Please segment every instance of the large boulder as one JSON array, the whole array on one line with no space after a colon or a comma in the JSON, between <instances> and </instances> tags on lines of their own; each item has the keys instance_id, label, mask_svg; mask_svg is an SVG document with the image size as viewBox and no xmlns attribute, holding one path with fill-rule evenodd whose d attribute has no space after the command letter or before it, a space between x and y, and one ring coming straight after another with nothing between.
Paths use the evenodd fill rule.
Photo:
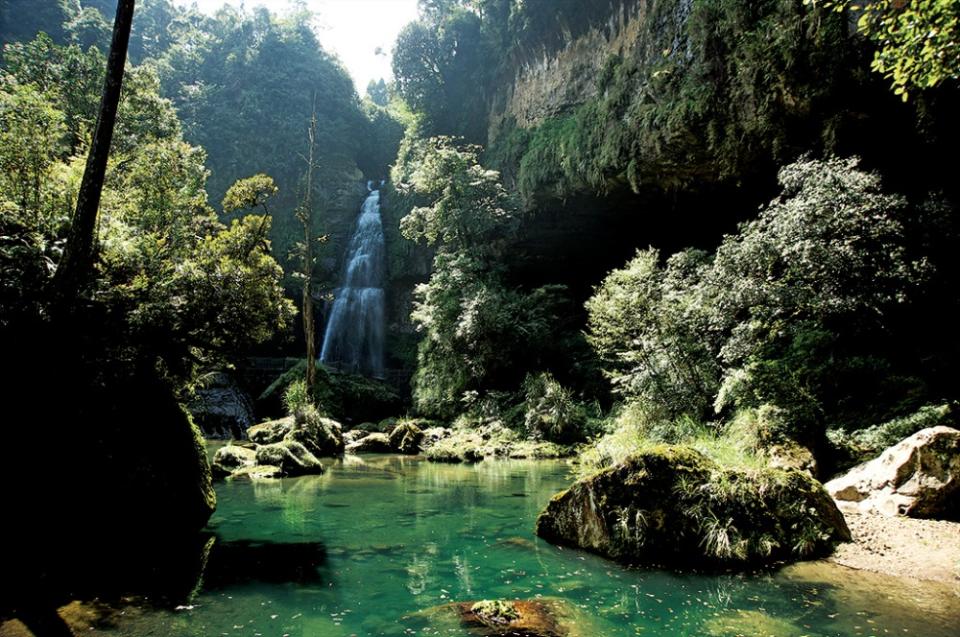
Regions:
<instances>
[{"instance_id":1,"label":"large boulder","mask_svg":"<svg viewBox=\"0 0 960 637\"><path fill-rule=\"evenodd\" d=\"M393 450L390 443L390 439L388 435L383 433L372 433L345 447L346 451L353 454L364 453L391 453Z\"/></svg>"},{"instance_id":2,"label":"large boulder","mask_svg":"<svg viewBox=\"0 0 960 637\"><path fill-rule=\"evenodd\" d=\"M263 445L272 444L280 442L294 429L295 421L294 416L289 416L284 418L267 422L251 427L247 432L247 436L252 442Z\"/></svg>"},{"instance_id":3,"label":"large boulder","mask_svg":"<svg viewBox=\"0 0 960 637\"><path fill-rule=\"evenodd\" d=\"M421 443L424 439L424 433L418 426L412 423L402 422L393 429L389 436L390 445L392 449L402 454L414 455L419 453L421 449Z\"/></svg>"},{"instance_id":4,"label":"large boulder","mask_svg":"<svg viewBox=\"0 0 960 637\"><path fill-rule=\"evenodd\" d=\"M284 476L296 476L323 473L324 469L322 463L300 443L292 440L283 440L283 441L259 447L256 451L256 465L267 465L279 468Z\"/></svg>"},{"instance_id":5,"label":"large boulder","mask_svg":"<svg viewBox=\"0 0 960 637\"><path fill-rule=\"evenodd\" d=\"M571 488L555 496L537 519L536 533L551 542L583 548L625 563L695 567L743 567L770 562L809 558L826 553L836 541L848 541L851 536L842 515L821 484L803 472L774 469L746 471L723 468L690 448L664 445L639 453L623 463L576 482Z\"/></svg>"},{"instance_id":6,"label":"large boulder","mask_svg":"<svg viewBox=\"0 0 960 637\"><path fill-rule=\"evenodd\" d=\"M855 467L844 475L828 482L825 486L831 495L844 510L892 516L899 515L922 518L960 519L960 430L944 426L935 426L920 431L883 451L879 457Z\"/></svg>"},{"instance_id":7,"label":"large boulder","mask_svg":"<svg viewBox=\"0 0 960 637\"><path fill-rule=\"evenodd\" d=\"M291 440L301 443L315 456L341 456L345 448L341 424L331 419L323 417L313 408L305 408L297 412L294 419L294 423L289 432L285 434L284 439Z\"/></svg>"},{"instance_id":8,"label":"large boulder","mask_svg":"<svg viewBox=\"0 0 960 637\"><path fill-rule=\"evenodd\" d=\"M253 467L256 463L256 450L235 445L227 445L217 450L213 458L211 465L212 474L215 479L220 479L228 476L245 467Z\"/></svg>"},{"instance_id":9,"label":"large boulder","mask_svg":"<svg viewBox=\"0 0 960 637\"><path fill-rule=\"evenodd\" d=\"M188 407L195 423L199 426L205 437L226 439L230 438L245 439L247 429L255 424L252 399L236 384L232 377L224 373L216 373L207 378L203 387L197 390Z\"/></svg>"}]
</instances>

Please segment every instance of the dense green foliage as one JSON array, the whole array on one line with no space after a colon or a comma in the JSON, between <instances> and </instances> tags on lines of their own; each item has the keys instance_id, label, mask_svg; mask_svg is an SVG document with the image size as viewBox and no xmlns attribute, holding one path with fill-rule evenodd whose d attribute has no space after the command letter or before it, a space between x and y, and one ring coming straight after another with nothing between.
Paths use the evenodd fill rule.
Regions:
<instances>
[{"instance_id":1,"label":"dense green foliage","mask_svg":"<svg viewBox=\"0 0 960 637\"><path fill-rule=\"evenodd\" d=\"M944 257L956 241L948 211L937 201L917 206L896 195L884 194L878 176L862 172L853 160L803 161L781 170L782 195L722 243L713 256L693 251L679 252L662 264L656 251L641 252L626 268L610 274L589 302L590 339L604 360L616 388L627 398L645 403L670 422L679 419L709 420L736 410L772 405L782 410L785 433L813 445L828 425L850 430L870 425L940 396L939 376L954 363L947 318L926 324L919 335L915 321L931 298L936 298L939 311L955 317L958 303L948 284L952 265Z\"/></svg>"},{"instance_id":2,"label":"dense green foliage","mask_svg":"<svg viewBox=\"0 0 960 637\"><path fill-rule=\"evenodd\" d=\"M910 91L929 88L960 79L960 7L954 0L917 0L910 2L887 0L861 3L848 0L828 0L822 3L839 11L853 11L857 18L857 29L877 45L871 67L891 80L895 92L907 101ZM816 0L806 0L813 5Z\"/></svg>"},{"instance_id":3,"label":"dense green foliage","mask_svg":"<svg viewBox=\"0 0 960 637\"><path fill-rule=\"evenodd\" d=\"M410 106L424 116L426 135L445 134L458 134L476 143L486 139L485 118L485 88L488 84L489 74L490 44L481 31L481 21L477 15L466 10L455 7L451 9L428 11L422 20L407 25L398 37L394 50L393 63L397 92Z\"/></svg>"},{"instance_id":4,"label":"dense green foliage","mask_svg":"<svg viewBox=\"0 0 960 637\"><path fill-rule=\"evenodd\" d=\"M500 182L498 174L479 165L476 147L458 147L448 139L438 138L417 143L395 170L394 179L428 203L414 208L401 222L402 233L410 241L423 241L436 249L430 281L417 287L412 318L422 334L418 355L418 365L414 382L414 401L417 409L427 415L450 418L463 410L479 405L489 390L516 390L527 372L537 371L545 362L546 352L558 341L558 316L563 290L554 286L525 290L507 285L501 260L519 220L517 206Z\"/></svg>"},{"instance_id":5,"label":"dense green foliage","mask_svg":"<svg viewBox=\"0 0 960 637\"><path fill-rule=\"evenodd\" d=\"M111 342L119 359L162 360L166 370L182 380L190 380L196 364L231 356L268 337L288 320L290 309L279 286L281 271L272 257L263 231L269 229L269 218L251 216L224 226L206 202L204 152L184 142L172 105L157 94L159 84L149 68L133 68L125 88L100 210L97 283L91 301L110 315ZM84 86L90 90L97 84L90 76L102 58L94 49L85 55L75 47L62 48L40 38L31 44L9 48L0 82L0 132L4 170L0 176L0 211L3 227L2 269L8 274L0 312L5 329L32 330L31 322L43 321L47 280L57 265L83 167L85 132L96 110L97 94L77 94Z\"/></svg>"},{"instance_id":6,"label":"dense green foliage","mask_svg":"<svg viewBox=\"0 0 960 637\"><path fill-rule=\"evenodd\" d=\"M251 12L227 6L210 16L167 0L138 1L129 51L130 60L151 70L151 81L161 83L155 94L170 99L182 123L185 140L206 150L210 201L218 205L235 179L258 173L270 173L279 188L271 209L271 235L276 257L288 274L297 270L291 252L303 233L294 213L302 198L304 166L301 149L305 148L307 126L315 106L318 114L317 143L321 153L313 197L323 211L336 206L354 207L353 197L344 202L344 195L362 181L361 171L371 177L383 177L394 157L403 131L390 108L360 102L351 80L339 61L323 49L314 30L314 15L302 5L292 4L281 16L261 7ZM99 97L100 67L90 61L108 46L116 2L96 1L41 2L41 10L29 10L12 0L0 6L0 11L18 14L8 22L16 30L2 40L14 44L5 64L16 65L16 50L72 43L79 48L61 50L56 65L87 65L89 73L76 74L80 87L61 86L57 106L71 117L96 115L87 104L77 104L76 97L91 96L95 105ZM339 242L320 247L320 259L336 260ZM314 215L314 236L325 232L324 214ZM51 38L30 43L34 32L47 32ZM76 127L79 142L90 132L84 127ZM156 111L144 114L144 120L156 121ZM292 291L295 285L289 277L284 285Z\"/></svg>"}]
</instances>

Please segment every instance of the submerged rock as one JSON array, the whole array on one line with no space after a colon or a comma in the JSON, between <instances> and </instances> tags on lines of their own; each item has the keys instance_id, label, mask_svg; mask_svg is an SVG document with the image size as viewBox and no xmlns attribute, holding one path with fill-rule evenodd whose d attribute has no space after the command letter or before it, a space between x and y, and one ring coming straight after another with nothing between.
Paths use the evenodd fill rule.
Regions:
<instances>
[{"instance_id":1,"label":"submerged rock","mask_svg":"<svg viewBox=\"0 0 960 637\"><path fill-rule=\"evenodd\" d=\"M420 445L424 438L424 432L414 424L410 423L402 422L395 427L389 436L389 440L391 448L399 453L411 455L418 454L421 450Z\"/></svg>"},{"instance_id":2,"label":"submerged rock","mask_svg":"<svg viewBox=\"0 0 960 637\"><path fill-rule=\"evenodd\" d=\"M548 541L586 549L625 563L687 566L746 566L774 561L804 559L827 553L836 541L848 541L851 536L842 515L821 484L802 472L767 469L749 472L722 468L697 451L688 448L666 445L639 453L623 463L586 478L554 497L538 518L535 532Z\"/></svg>"},{"instance_id":3,"label":"submerged rock","mask_svg":"<svg viewBox=\"0 0 960 637\"><path fill-rule=\"evenodd\" d=\"M350 453L390 453L392 449L389 436L384 433L371 433L346 447L346 451Z\"/></svg>"},{"instance_id":4,"label":"submerged rock","mask_svg":"<svg viewBox=\"0 0 960 637\"><path fill-rule=\"evenodd\" d=\"M960 430L944 426L936 426L919 431L884 451L875 459L857 466L844 475L829 482L825 485L832 497L846 510L892 516L899 515L922 518L960 519Z\"/></svg>"},{"instance_id":5,"label":"submerged rock","mask_svg":"<svg viewBox=\"0 0 960 637\"><path fill-rule=\"evenodd\" d=\"M280 442L262 446L256 450L256 461L259 466L267 465L279 467L284 476L294 476L323 473L324 469L320 461L301 444L292 440L284 440Z\"/></svg>"},{"instance_id":6,"label":"submerged rock","mask_svg":"<svg viewBox=\"0 0 960 637\"><path fill-rule=\"evenodd\" d=\"M423 611L415 616L430 621L431 629L438 634L464 631L468 634L483 637L584 637L599 634L589 620L570 603L565 600L550 598L540 598L533 600L487 600L450 603Z\"/></svg>"},{"instance_id":7,"label":"submerged rock","mask_svg":"<svg viewBox=\"0 0 960 637\"><path fill-rule=\"evenodd\" d=\"M263 423L250 428L247 432L248 438L255 443L263 445L278 443L294 428L295 421L293 416L289 416L284 418Z\"/></svg>"},{"instance_id":8,"label":"submerged rock","mask_svg":"<svg viewBox=\"0 0 960 637\"><path fill-rule=\"evenodd\" d=\"M223 478L232 474L238 470L245 467L253 467L256 463L256 450L234 445L227 445L217 450L213 458L211 465L212 474L215 479Z\"/></svg>"}]
</instances>

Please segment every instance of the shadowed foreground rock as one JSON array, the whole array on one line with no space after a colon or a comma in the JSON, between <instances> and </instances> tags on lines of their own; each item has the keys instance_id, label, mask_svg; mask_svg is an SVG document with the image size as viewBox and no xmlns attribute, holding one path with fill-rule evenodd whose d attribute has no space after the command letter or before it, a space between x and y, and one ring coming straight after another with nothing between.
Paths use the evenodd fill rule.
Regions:
<instances>
[{"instance_id":1,"label":"shadowed foreground rock","mask_svg":"<svg viewBox=\"0 0 960 637\"><path fill-rule=\"evenodd\" d=\"M627 563L689 567L746 567L764 563L812 558L828 552L836 541L848 541L851 537L842 515L821 484L802 472L773 469L741 471L722 468L698 452L684 447L662 446L640 453L623 463L578 482L553 498L537 520L536 533L554 543L578 547Z\"/></svg>"},{"instance_id":2,"label":"shadowed foreground rock","mask_svg":"<svg viewBox=\"0 0 960 637\"><path fill-rule=\"evenodd\" d=\"M826 489L844 510L893 516L898 515L921 518L960 519L960 431L943 425L922 430L882 452L879 457L853 468L846 474L827 483Z\"/></svg>"}]
</instances>

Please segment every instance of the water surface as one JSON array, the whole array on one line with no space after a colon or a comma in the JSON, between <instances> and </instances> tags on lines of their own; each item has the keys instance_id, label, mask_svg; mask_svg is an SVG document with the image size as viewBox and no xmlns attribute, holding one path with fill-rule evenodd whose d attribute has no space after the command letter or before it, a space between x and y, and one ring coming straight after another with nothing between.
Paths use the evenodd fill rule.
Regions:
<instances>
[{"instance_id":1,"label":"water surface","mask_svg":"<svg viewBox=\"0 0 960 637\"><path fill-rule=\"evenodd\" d=\"M561 597L580 609L591 625L582 634L616 636L774 635L778 637L880 635L957 636L960 600L947 586L913 584L854 571L822 562L752 575L695 575L626 568L583 552L557 548L533 537L533 520L551 496L571 482L566 463L545 461L501 461L467 465L442 465L393 456L370 456L329 462L326 475L261 482L229 482L218 485L219 508L210 523L222 551L211 553L202 583L189 602L159 609L135 600L120 613L94 624L89 634L278 637L335 637L355 635L468 634L435 627L410 613L449 602L493 598Z\"/></svg>"}]
</instances>

